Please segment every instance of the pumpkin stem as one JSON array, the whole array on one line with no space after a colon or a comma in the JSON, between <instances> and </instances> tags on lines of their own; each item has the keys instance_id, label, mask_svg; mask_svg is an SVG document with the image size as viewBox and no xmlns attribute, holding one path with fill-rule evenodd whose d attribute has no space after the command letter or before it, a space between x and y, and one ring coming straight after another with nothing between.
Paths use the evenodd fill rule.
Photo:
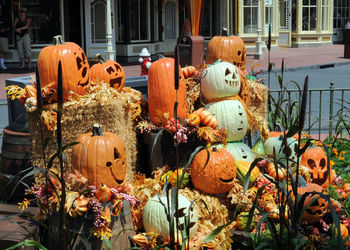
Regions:
<instances>
[{"instance_id":1,"label":"pumpkin stem","mask_svg":"<svg viewBox=\"0 0 350 250\"><path fill-rule=\"evenodd\" d=\"M65 44L65 43L64 39L62 35L56 35L58 36L54 36L54 43L53 41L54 45L61 44Z\"/></svg>"},{"instance_id":2,"label":"pumpkin stem","mask_svg":"<svg viewBox=\"0 0 350 250\"><path fill-rule=\"evenodd\" d=\"M94 124L93 127L93 132L92 130L93 134L92 136L103 136L102 131L99 124Z\"/></svg>"},{"instance_id":3,"label":"pumpkin stem","mask_svg":"<svg viewBox=\"0 0 350 250\"><path fill-rule=\"evenodd\" d=\"M96 56L97 60L98 58L99 63L104 63L105 61L105 60L100 53L97 53Z\"/></svg>"}]
</instances>

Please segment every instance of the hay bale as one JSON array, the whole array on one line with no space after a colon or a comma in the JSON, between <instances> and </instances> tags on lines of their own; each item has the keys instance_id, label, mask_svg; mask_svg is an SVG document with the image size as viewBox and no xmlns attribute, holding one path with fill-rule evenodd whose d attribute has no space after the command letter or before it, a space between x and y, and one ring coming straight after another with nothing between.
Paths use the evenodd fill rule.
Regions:
<instances>
[{"instance_id":1,"label":"hay bale","mask_svg":"<svg viewBox=\"0 0 350 250\"><path fill-rule=\"evenodd\" d=\"M128 89L120 94L114 92L107 96L105 92L102 98L97 98L96 92L85 97L64 103L62 118L62 133L63 143L66 144L76 141L79 135L91 131L93 124L98 123L101 127L102 131L106 131L118 134L122 139L125 146L127 163L128 167L126 175L126 181L129 182L133 180L136 162L137 153L136 142L136 133L132 117L133 113L132 106L136 96L143 96L139 91ZM35 113L28 113L28 120L31 132L32 146L32 156L33 164L39 166L43 166L43 158L42 147L43 143L42 138L55 137L54 132L48 130L46 126L41 122L41 118ZM56 144L50 143L45 151L46 157L46 162L50 157L56 153ZM72 150L71 147L64 151L67 170L71 170L71 160ZM55 110L58 104L52 104L44 107L49 110ZM54 164L54 168L59 169L58 159ZM42 136L40 127L42 127Z\"/></svg>"}]
</instances>

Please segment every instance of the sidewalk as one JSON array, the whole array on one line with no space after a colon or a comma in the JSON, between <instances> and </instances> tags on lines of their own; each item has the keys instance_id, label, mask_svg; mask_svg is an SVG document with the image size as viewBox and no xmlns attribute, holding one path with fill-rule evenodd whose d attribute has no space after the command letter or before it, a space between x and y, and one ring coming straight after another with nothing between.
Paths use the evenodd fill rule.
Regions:
<instances>
[{"instance_id":1,"label":"sidewalk","mask_svg":"<svg viewBox=\"0 0 350 250\"><path fill-rule=\"evenodd\" d=\"M335 44L327 47L311 48L281 48L271 51L270 58L271 63L275 63L273 69L280 69L282 60L284 57L285 67L286 70L298 70L298 68L309 68L322 66L326 66L332 64L338 65L341 64L350 64L350 59L344 58L344 45L340 44ZM5 79L19 77L29 75L34 75L34 71L29 72L17 69L12 69L5 71L0 71L0 100L6 99L5 89L4 91L5 83ZM140 65L135 65L131 66L123 66L127 77L138 76L140 73ZM267 70L268 66L268 54L265 50L262 60L258 60L262 65L255 70L260 69ZM251 65L255 60L252 55L248 55L247 59L246 68L249 72L251 69Z\"/></svg>"}]
</instances>

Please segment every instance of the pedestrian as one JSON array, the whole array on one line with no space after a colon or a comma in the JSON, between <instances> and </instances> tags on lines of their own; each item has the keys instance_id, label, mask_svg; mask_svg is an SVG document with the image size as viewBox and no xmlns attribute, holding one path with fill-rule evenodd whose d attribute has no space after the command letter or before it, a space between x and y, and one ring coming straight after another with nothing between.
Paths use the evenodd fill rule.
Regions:
<instances>
[{"instance_id":1,"label":"pedestrian","mask_svg":"<svg viewBox=\"0 0 350 250\"><path fill-rule=\"evenodd\" d=\"M8 19L4 14L0 4L0 69L4 70L7 69L4 62L4 54L8 49L8 34L10 26Z\"/></svg>"},{"instance_id":2,"label":"pedestrian","mask_svg":"<svg viewBox=\"0 0 350 250\"><path fill-rule=\"evenodd\" d=\"M25 66L25 58L27 58L28 64L28 69L32 68L31 67L31 40L29 32L30 30L31 20L27 15L27 9L23 7L20 10L19 15L20 16L15 19L13 26L16 34L17 48L19 57L21 61L21 64L20 69L23 69Z\"/></svg>"}]
</instances>

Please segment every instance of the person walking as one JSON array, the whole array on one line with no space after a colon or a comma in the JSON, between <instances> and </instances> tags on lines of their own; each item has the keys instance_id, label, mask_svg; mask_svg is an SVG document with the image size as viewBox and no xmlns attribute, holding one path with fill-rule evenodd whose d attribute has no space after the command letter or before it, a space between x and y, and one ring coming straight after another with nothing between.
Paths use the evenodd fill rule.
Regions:
<instances>
[{"instance_id":1,"label":"person walking","mask_svg":"<svg viewBox=\"0 0 350 250\"><path fill-rule=\"evenodd\" d=\"M10 26L8 19L4 14L0 4L0 69L4 70L7 69L4 62L4 54L8 49L8 34Z\"/></svg>"},{"instance_id":2,"label":"person walking","mask_svg":"<svg viewBox=\"0 0 350 250\"><path fill-rule=\"evenodd\" d=\"M20 69L23 69L25 66L25 58L27 58L28 62L28 69L32 68L31 67L31 39L29 33L31 21L31 19L27 17L27 9L23 7L20 10L19 17L16 18L13 26L16 33L17 48L19 57L20 57L21 63Z\"/></svg>"}]
</instances>

